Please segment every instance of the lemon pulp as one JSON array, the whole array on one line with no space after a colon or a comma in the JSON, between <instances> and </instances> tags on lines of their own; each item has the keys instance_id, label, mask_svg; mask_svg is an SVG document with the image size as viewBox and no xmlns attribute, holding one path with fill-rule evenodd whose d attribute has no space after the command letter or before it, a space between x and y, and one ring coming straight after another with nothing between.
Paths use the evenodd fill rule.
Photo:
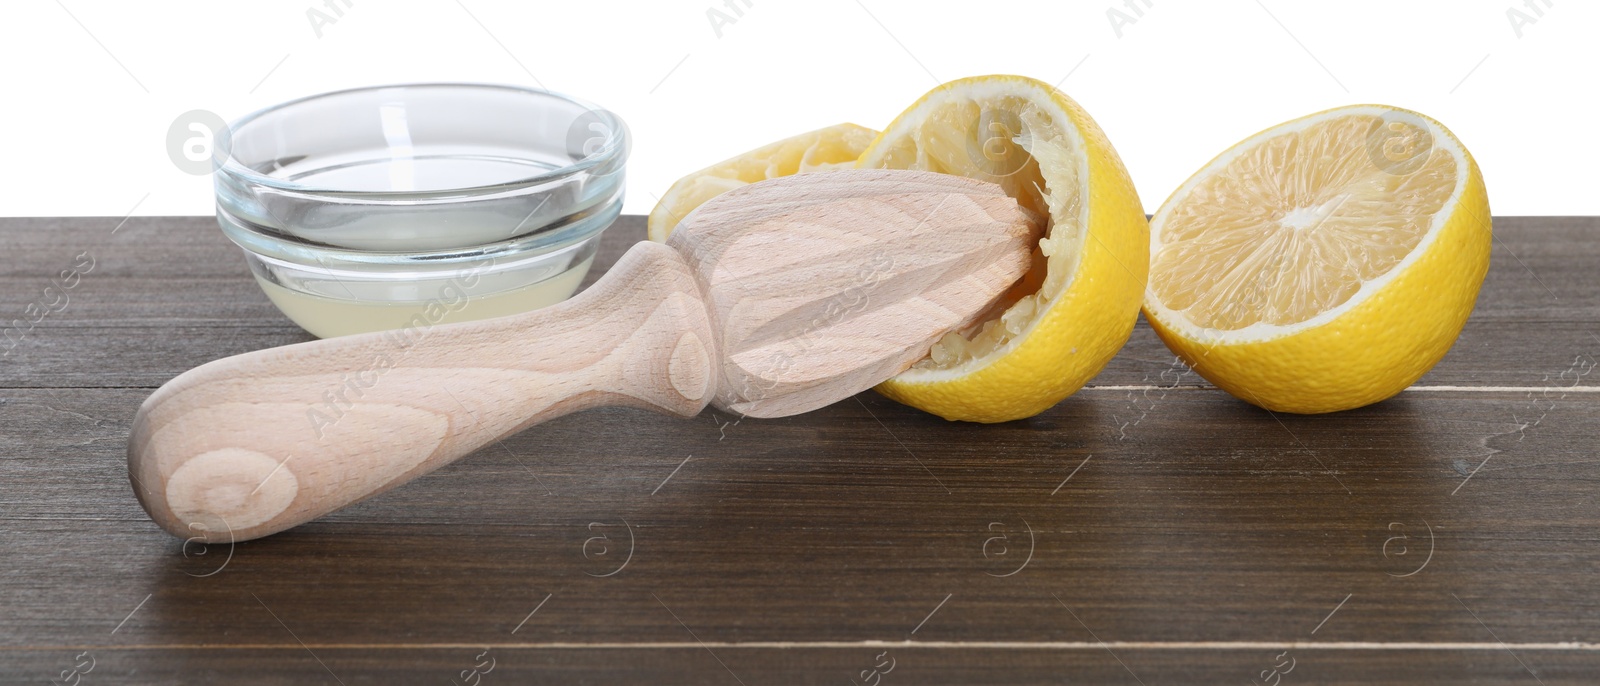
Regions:
<instances>
[{"instance_id":1,"label":"lemon pulp","mask_svg":"<svg viewBox=\"0 0 1600 686\"><path fill-rule=\"evenodd\" d=\"M1028 329L1037 316L1066 285L1080 256L1084 222L1083 181L1086 172L1081 143L1064 112L1033 96L1010 94L1006 82L978 84L971 90L930 102L921 123L884 150L877 166L926 170L994 182L1024 207L1047 217L1046 233L1034 255L1034 268L1007 293L991 316L974 330L947 333L913 369L929 371L955 369L992 355Z\"/></svg>"},{"instance_id":2,"label":"lemon pulp","mask_svg":"<svg viewBox=\"0 0 1600 686\"><path fill-rule=\"evenodd\" d=\"M1143 311L1161 340L1202 376L1240 399L1277 412L1318 413L1351 409L1392 397L1423 376L1452 346L1470 314L1489 263L1492 236L1487 195L1479 169L1464 146L1443 125L1418 113L1380 105L1360 105L1327 111L1275 126L1232 147L1196 173L1167 200L1151 220L1151 274Z\"/></svg>"},{"instance_id":3,"label":"lemon pulp","mask_svg":"<svg viewBox=\"0 0 1600 686\"><path fill-rule=\"evenodd\" d=\"M1442 146L1434 146L1410 173L1396 174L1391 166L1374 163L1372 155L1386 153L1367 144L1373 133L1383 133L1388 123L1376 113L1349 114L1310 123L1302 129L1279 133L1232 158L1194 186L1164 215L1160 232L1153 237L1150 288L1164 308L1200 328L1229 331L1299 324L1347 303L1367 284L1390 272L1417 248L1457 186L1457 157Z\"/></svg>"},{"instance_id":4,"label":"lemon pulp","mask_svg":"<svg viewBox=\"0 0 1600 686\"><path fill-rule=\"evenodd\" d=\"M952 420L998 422L1024 418L1044 411L1072 393L1100 371L1126 341L1136 319L1148 269L1148 225L1130 178L1109 141L1091 117L1075 102L1048 84L1024 77L999 75L960 79L934 89L900 115L861 156L857 166L927 170L994 182L1026 208L1047 218L1046 232L1034 253L1032 269L969 329L945 335L923 360L876 388L887 397Z\"/></svg>"}]
</instances>

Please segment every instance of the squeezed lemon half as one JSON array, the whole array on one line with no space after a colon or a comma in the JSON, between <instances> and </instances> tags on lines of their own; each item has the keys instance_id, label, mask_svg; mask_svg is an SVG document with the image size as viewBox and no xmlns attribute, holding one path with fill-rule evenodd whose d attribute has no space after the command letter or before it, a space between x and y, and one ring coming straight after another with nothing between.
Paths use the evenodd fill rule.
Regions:
<instances>
[{"instance_id":1,"label":"squeezed lemon half","mask_svg":"<svg viewBox=\"0 0 1600 686\"><path fill-rule=\"evenodd\" d=\"M801 173L851 167L878 132L847 122L801 134L759 147L686 176L675 182L659 200L647 218L648 239L663 242L679 222L697 207L721 193L758 181Z\"/></svg>"},{"instance_id":2,"label":"squeezed lemon half","mask_svg":"<svg viewBox=\"0 0 1600 686\"><path fill-rule=\"evenodd\" d=\"M1376 104L1334 109L1275 126L1232 147L1196 173L1167 200L1151 220L1150 279L1143 312L1163 341L1202 376L1243 400L1277 412L1318 413L1355 408L1390 397L1420 378L1450 349L1471 311L1488 265L1492 238L1487 196L1478 166L1458 139L1434 119L1406 110Z\"/></svg>"},{"instance_id":3,"label":"squeezed lemon half","mask_svg":"<svg viewBox=\"0 0 1600 686\"><path fill-rule=\"evenodd\" d=\"M1149 228L1131 179L1103 131L1078 104L1048 84L1021 76L983 76L952 81L932 90L893 121L861 156L858 167L914 169L958 175L996 183L1025 207L1049 218L1046 236L1040 240L1033 267L980 326L946 335L923 361L876 388L887 397L951 420L998 422L1030 417L1058 403L1095 376L1125 343L1135 323L1147 277Z\"/></svg>"}]
</instances>

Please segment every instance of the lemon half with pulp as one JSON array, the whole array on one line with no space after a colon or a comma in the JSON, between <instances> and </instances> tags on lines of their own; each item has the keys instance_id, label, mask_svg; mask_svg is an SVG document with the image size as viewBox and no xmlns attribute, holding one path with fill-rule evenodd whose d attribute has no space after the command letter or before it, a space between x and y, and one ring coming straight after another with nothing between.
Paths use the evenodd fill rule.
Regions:
<instances>
[{"instance_id":1,"label":"lemon half with pulp","mask_svg":"<svg viewBox=\"0 0 1600 686\"><path fill-rule=\"evenodd\" d=\"M1278 125L1233 146L1186 181L1151 218L1151 270L1144 314L1165 343L1203 377L1243 400L1274 411L1317 413L1355 408L1393 396L1421 377L1450 349L1470 313L1489 263L1492 236L1487 196L1479 169L1465 147L1441 123L1415 112L1386 106L1365 105L1334 109Z\"/></svg>"},{"instance_id":2,"label":"lemon half with pulp","mask_svg":"<svg viewBox=\"0 0 1600 686\"><path fill-rule=\"evenodd\" d=\"M1047 232L1035 254L1035 265L979 326L945 336L924 360L876 388L890 398L951 420L998 422L1030 417L1060 402L1099 372L1127 340L1137 318L1148 269L1149 226L1129 175L1102 130L1078 104L1048 84L1020 76L981 76L949 82L932 90L893 121L861 156L857 167L913 169L958 175L996 183L1023 206L1048 218Z\"/></svg>"},{"instance_id":3,"label":"lemon half with pulp","mask_svg":"<svg viewBox=\"0 0 1600 686\"><path fill-rule=\"evenodd\" d=\"M759 181L801 173L853 167L856 160L878 133L874 130L848 123L844 123L794 136L759 147L688 175L675 182L659 200L647 218L648 239L660 242L665 240L677 224L697 207L721 193Z\"/></svg>"}]
</instances>

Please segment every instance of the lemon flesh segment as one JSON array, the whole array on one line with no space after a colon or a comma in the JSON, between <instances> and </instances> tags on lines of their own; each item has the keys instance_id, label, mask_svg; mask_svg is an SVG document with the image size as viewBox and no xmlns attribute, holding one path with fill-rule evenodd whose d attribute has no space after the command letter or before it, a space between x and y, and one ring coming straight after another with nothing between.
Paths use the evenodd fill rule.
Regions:
<instances>
[{"instance_id":1,"label":"lemon flesh segment","mask_svg":"<svg viewBox=\"0 0 1600 686\"><path fill-rule=\"evenodd\" d=\"M1491 240L1487 199L1477 166L1460 142L1439 123L1417 113L1383 106L1355 106L1324 112L1268 129L1222 154L1181 186L1152 219L1151 271L1145 314L1167 345L1207 379L1243 400L1277 411L1313 413L1350 409L1391 397L1422 376L1449 350L1471 311L1488 264Z\"/></svg>"},{"instance_id":2,"label":"lemon flesh segment","mask_svg":"<svg viewBox=\"0 0 1600 686\"><path fill-rule=\"evenodd\" d=\"M916 169L951 174L997 183L1024 207L1047 217L1047 230L1034 256L1034 266L975 328L950 333L934 345L928 357L877 388L885 396L952 420L995 422L1026 418L1049 408L1092 379L1126 341L1136 319L1148 265L1148 227L1130 178L1099 126L1074 101L1047 84L1018 76L990 76L957 80L931 91L888 126L857 163L861 167Z\"/></svg>"},{"instance_id":3,"label":"lemon flesh segment","mask_svg":"<svg viewBox=\"0 0 1600 686\"><path fill-rule=\"evenodd\" d=\"M851 123L837 125L797 135L751 150L688 175L675 182L659 200L648 216L647 229L649 240L664 242L675 226L692 211L712 198L730 190L759 181L802 173L854 167L855 161L877 135L876 131Z\"/></svg>"}]
</instances>

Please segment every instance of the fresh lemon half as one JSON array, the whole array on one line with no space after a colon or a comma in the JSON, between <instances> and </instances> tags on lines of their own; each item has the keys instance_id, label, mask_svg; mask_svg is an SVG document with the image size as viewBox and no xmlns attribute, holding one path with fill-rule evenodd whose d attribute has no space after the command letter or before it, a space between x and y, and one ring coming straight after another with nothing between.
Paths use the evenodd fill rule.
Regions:
<instances>
[{"instance_id":1,"label":"fresh lemon half","mask_svg":"<svg viewBox=\"0 0 1600 686\"><path fill-rule=\"evenodd\" d=\"M763 180L807 172L853 167L856 160L878 132L852 123L843 123L781 140L741 154L681 178L670 187L650 213L647 220L648 238L654 241L664 241L679 222L701 204L726 191Z\"/></svg>"},{"instance_id":2,"label":"fresh lemon half","mask_svg":"<svg viewBox=\"0 0 1600 686\"><path fill-rule=\"evenodd\" d=\"M1273 411L1319 413L1360 407L1393 396L1421 377L1449 350L1470 314L1489 263L1492 242L1489 205L1480 171L1465 147L1440 123L1416 112L1385 106L1367 105L1334 109L1275 126L1231 147L1187 180L1154 215L1145 315L1165 343L1201 375L1238 398Z\"/></svg>"},{"instance_id":3,"label":"fresh lemon half","mask_svg":"<svg viewBox=\"0 0 1600 686\"><path fill-rule=\"evenodd\" d=\"M1035 254L1035 265L980 326L947 335L933 347L930 356L877 388L885 396L951 420L998 422L1030 417L1058 403L1094 377L1127 341L1136 320L1147 276L1149 231L1143 209L1127 171L1099 126L1077 103L1047 83L1019 76L981 76L949 82L928 93L893 121L856 162L859 167L913 169L953 174L996 183L1025 207L1048 217L1047 232Z\"/></svg>"}]
</instances>

